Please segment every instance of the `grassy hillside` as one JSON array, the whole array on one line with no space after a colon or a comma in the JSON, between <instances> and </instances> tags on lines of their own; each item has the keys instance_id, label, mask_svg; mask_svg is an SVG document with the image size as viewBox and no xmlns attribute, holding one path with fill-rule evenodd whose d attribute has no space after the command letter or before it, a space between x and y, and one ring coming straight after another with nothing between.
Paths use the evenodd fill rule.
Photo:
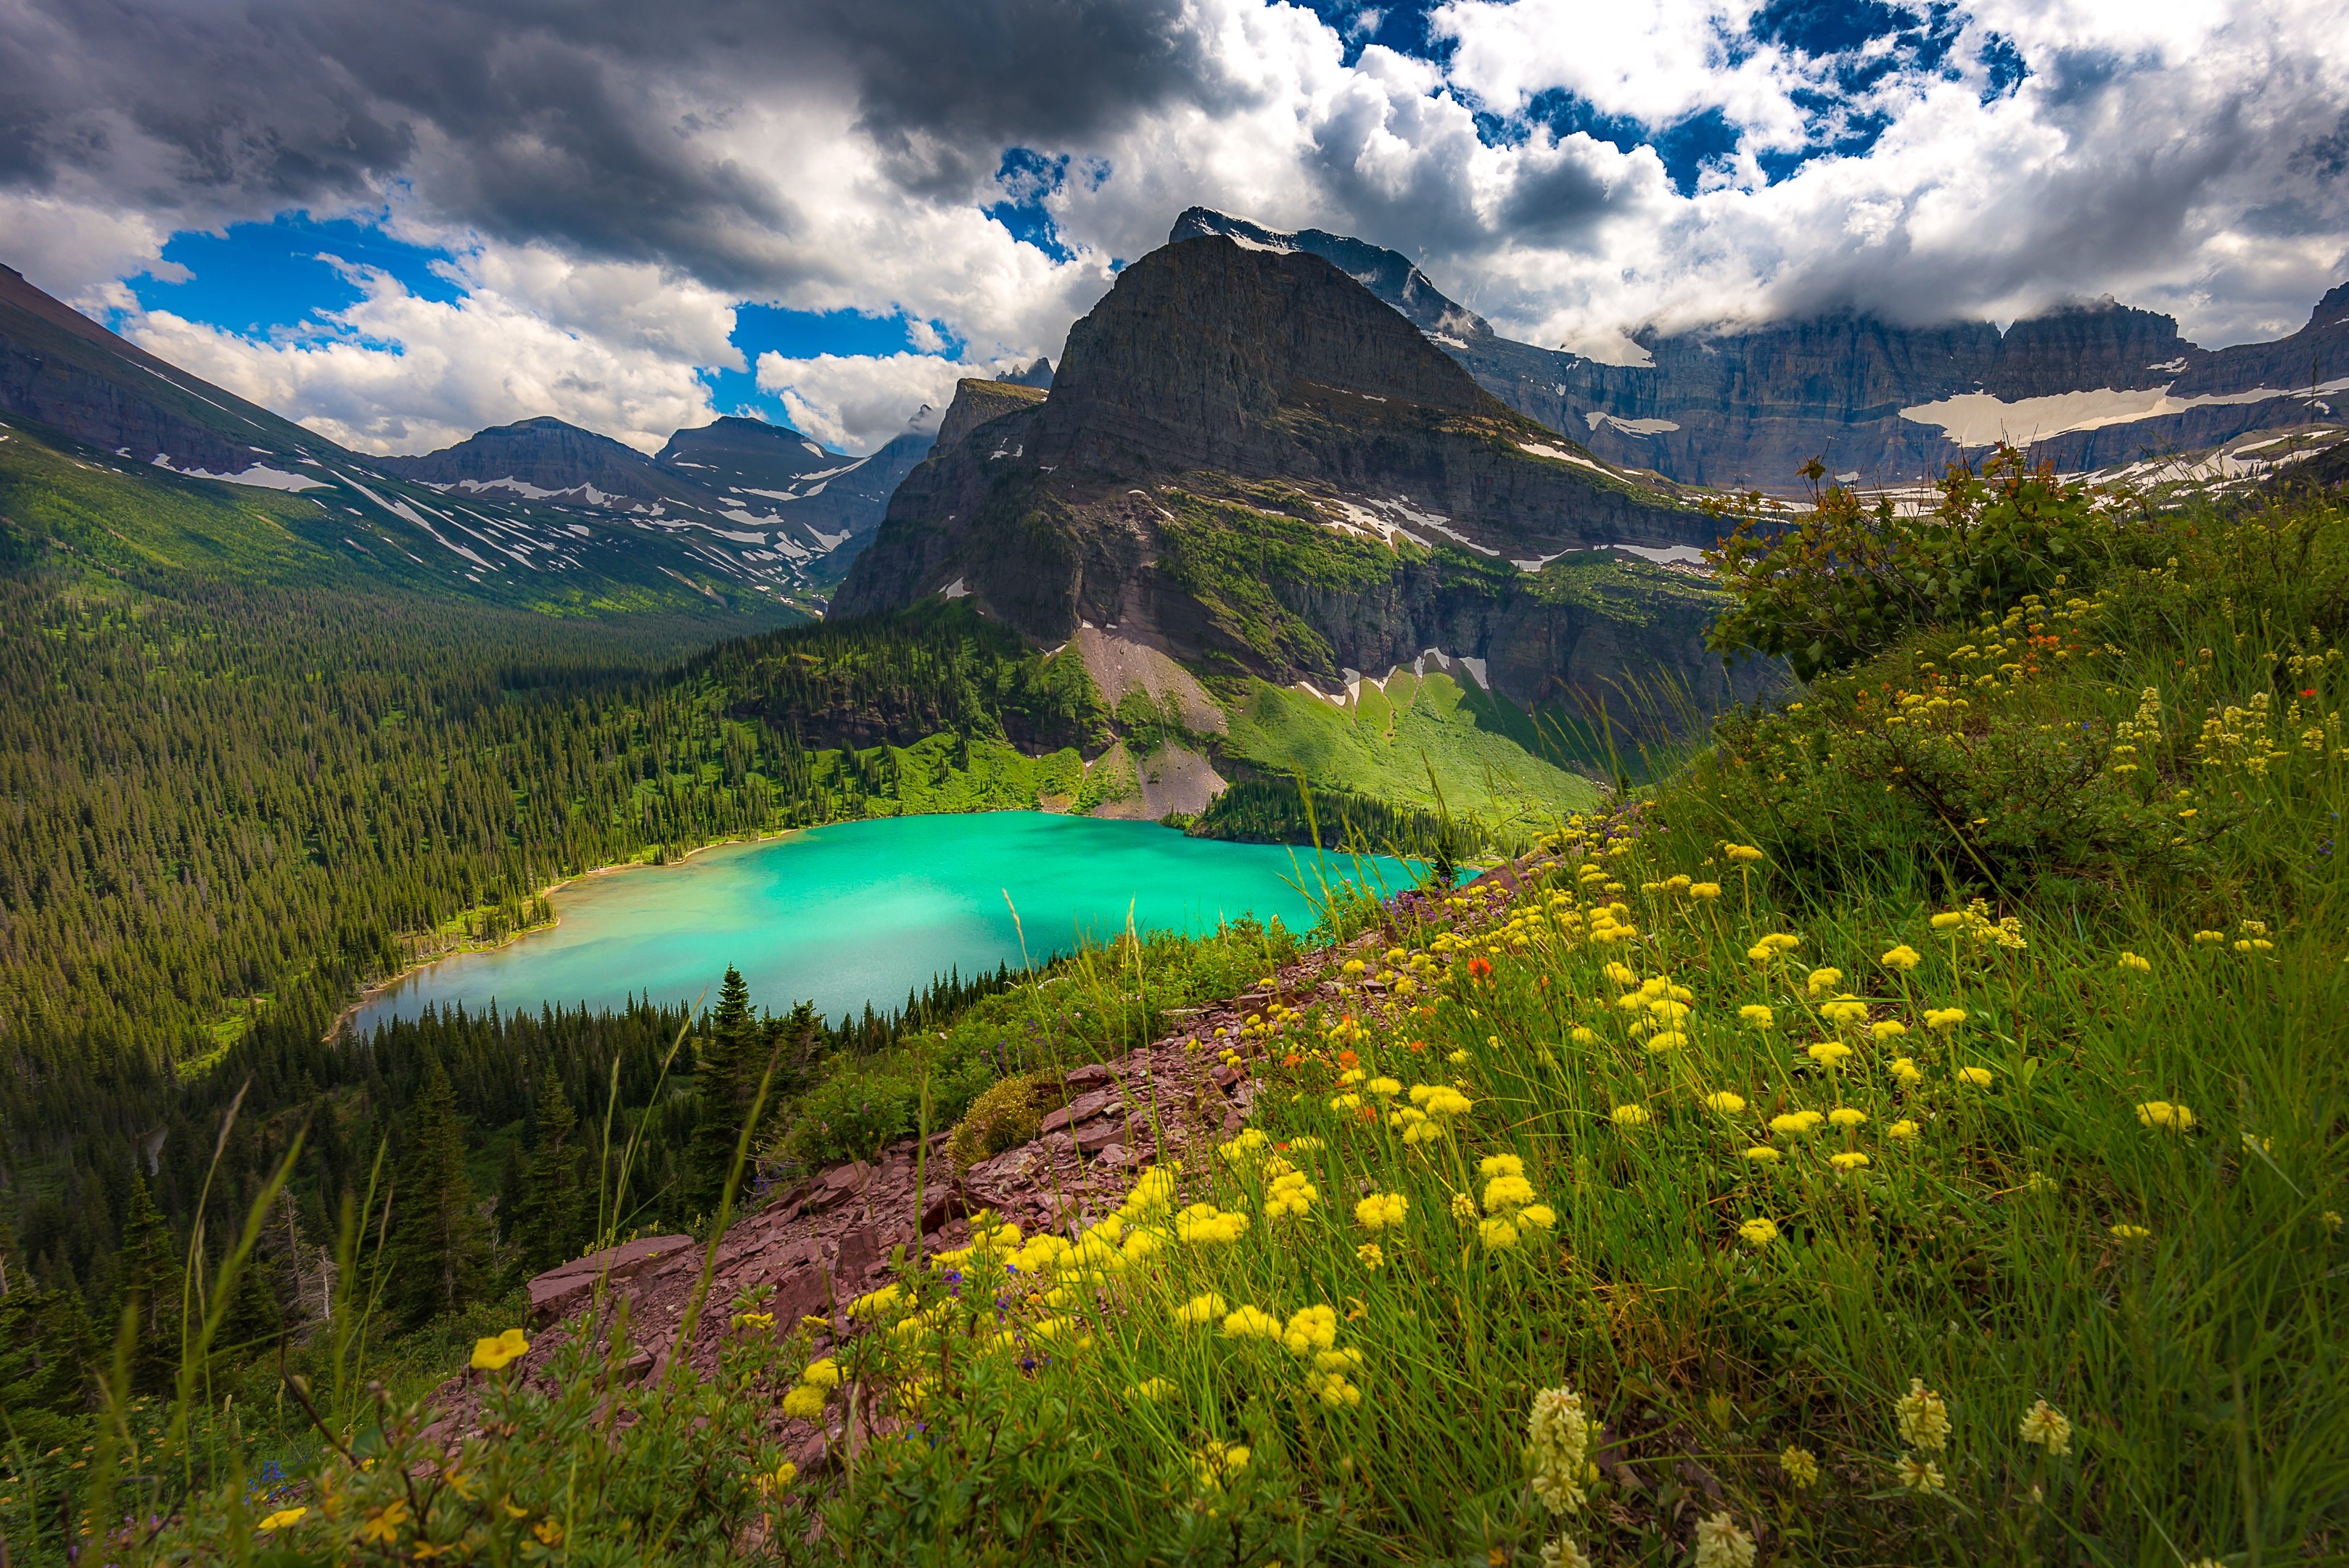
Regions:
<instances>
[{"instance_id":1,"label":"grassy hillside","mask_svg":"<svg viewBox=\"0 0 2349 1568\"><path fill-rule=\"evenodd\" d=\"M1154 1171L1077 1240L992 1233L964 1253L905 1261L895 1286L854 1309L859 1327L779 1410L812 1352L804 1329L746 1319L719 1382L611 1387L642 1439L574 1423L605 1395L595 1374L564 1404L527 1392L453 1463L417 1447L365 1468L329 1449L269 1504L305 1507L272 1545L354 1562L440 1549L524 1562L550 1540L645 1561L1232 1562L2243 1563L2338 1557L2349 1489L2349 1357L2333 1326L2349 1306L2339 1145L2349 1109L2349 888L2336 839L2349 789L2341 639L2349 634L2349 514L2317 501L2261 514L2151 518L2012 476L1915 541L1937 563L1912 580L1895 549L1848 645L1794 702L1724 723L1711 749L1634 802L1570 821L1516 876L1390 907L1361 966L1260 1010L1236 1055L1258 1085L1254 1122L1204 1169ZM1813 533L1732 562L1747 625L1793 626L1851 588L1831 508ZM235 1559L261 1507L231 1478L158 1542L176 1561ZM832 1468L799 1476L780 1461L819 1422L834 1439ZM661 1458L690 1409L709 1423L690 1470ZM585 1507L565 1490L574 1464L628 1489ZM1948 567L2007 560L1952 597Z\"/></svg>"},{"instance_id":2,"label":"grassy hillside","mask_svg":"<svg viewBox=\"0 0 2349 1568\"><path fill-rule=\"evenodd\" d=\"M1438 670L1420 676L1398 671L1382 689L1366 681L1340 705L1299 689L1249 681L1233 703L1226 749L1231 756L1270 774L1301 773L1312 782L1426 810L1444 807L1486 821L1503 834L1527 835L1596 803L1600 790L1587 777L1558 768L1535 753L1542 744L1526 715Z\"/></svg>"}]
</instances>

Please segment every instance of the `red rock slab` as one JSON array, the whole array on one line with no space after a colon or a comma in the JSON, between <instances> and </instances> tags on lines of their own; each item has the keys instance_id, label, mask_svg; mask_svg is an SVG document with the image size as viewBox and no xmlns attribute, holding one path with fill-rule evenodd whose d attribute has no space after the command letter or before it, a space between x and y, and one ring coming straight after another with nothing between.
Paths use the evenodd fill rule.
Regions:
<instances>
[{"instance_id":1,"label":"red rock slab","mask_svg":"<svg viewBox=\"0 0 2349 1568\"><path fill-rule=\"evenodd\" d=\"M534 1322L544 1323L557 1320L585 1301L599 1279L621 1282L634 1277L660 1262L691 1251L697 1244L689 1235L672 1234L636 1240L559 1266L530 1281L531 1315Z\"/></svg>"}]
</instances>

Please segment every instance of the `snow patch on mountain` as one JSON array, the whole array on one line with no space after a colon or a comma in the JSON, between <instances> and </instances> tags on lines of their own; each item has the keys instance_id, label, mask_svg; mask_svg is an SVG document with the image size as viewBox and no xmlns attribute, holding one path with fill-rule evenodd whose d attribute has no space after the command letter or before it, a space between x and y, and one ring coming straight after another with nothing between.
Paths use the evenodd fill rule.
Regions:
<instances>
[{"instance_id":1,"label":"snow patch on mountain","mask_svg":"<svg viewBox=\"0 0 2349 1568\"><path fill-rule=\"evenodd\" d=\"M152 465L183 476L290 492L326 487L324 481L306 476L257 464L240 472L231 473L214 472L200 468L179 468L174 466L167 454L159 452L152 459Z\"/></svg>"},{"instance_id":2,"label":"snow patch on mountain","mask_svg":"<svg viewBox=\"0 0 2349 1568\"><path fill-rule=\"evenodd\" d=\"M1986 447L2002 441L2025 443L2071 432L2092 430L2184 412L2199 407L2247 404L2294 397L2304 399L2349 388L2349 377L2304 389L2258 387L2230 393L2171 396L2170 385L2138 390L2094 389L2005 401L1987 393L1964 394L1899 410L1903 420L1940 427L1949 438L1964 448Z\"/></svg>"}]
</instances>

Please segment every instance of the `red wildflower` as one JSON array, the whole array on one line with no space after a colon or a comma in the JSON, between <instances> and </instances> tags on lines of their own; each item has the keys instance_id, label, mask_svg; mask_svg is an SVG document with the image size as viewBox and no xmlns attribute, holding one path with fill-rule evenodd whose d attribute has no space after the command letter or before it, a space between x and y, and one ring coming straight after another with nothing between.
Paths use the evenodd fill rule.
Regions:
<instances>
[{"instance_id":1,"label":"red wildflower","mask_svg":"<svg viewBox=\"0 0 2349 1568\"><path fill-rule=\"evenodd\" d=\"M1488 978L1492 973L1493 966L1490 961L1481 956L1475 956L1468 961L1467 969L1472 978L1482 980Z\"/></svg>"}]
</instances>

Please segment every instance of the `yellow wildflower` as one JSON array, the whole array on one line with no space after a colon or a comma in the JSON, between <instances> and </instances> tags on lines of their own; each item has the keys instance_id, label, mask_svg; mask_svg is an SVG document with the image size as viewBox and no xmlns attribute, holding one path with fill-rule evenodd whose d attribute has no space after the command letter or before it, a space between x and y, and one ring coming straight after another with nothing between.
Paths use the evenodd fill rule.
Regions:
<instances>
[{"instance_id":1,"label":"yellow wildflower","mask_svg":"<svg viewBox=\"0 0 2349 1568\"><path fill-rule=\"evenodd\" d=\"M1878 1020L1870 1025L1870 1034L1875 1040L1881 1042L1900 1038L1908 1033L1908 1026L1899 1020Z\"/></svg>"},{"instance_id":2,"label":"yellow wildflower","mask_svg":"<svg viewBox=\"0 0 2349 1568\"><path fill-rule=\"evenodd\" d=\"M900 1287L894 1283L854 1299L847 1307L847 1315L855 1318L867 1318L880 1314L897 1303L901 1295Z\"/></svg>"},{"instance_id":3,"label":"yellow wildflower","mask_svg":"<svg viewBox=\"0 0 2349 1568\"><path fill-rule=\"evenodd\" d=\"M1399 1080L1387 1077L1371 1078L1365 1087L1372 1094L1381 1099L1391 1099L1402 1092L1403 1087Z\"/></svg>"},{"instance_id":4,"label":"yellow wildflower","mask_svg":"<svg viewBox=\"0 0 2349 1568\"><path fill-rule=\"evenodd\" d=\"M1334 1408L1356 1408L1362 1402L1361 1389L1339 1372L1326 1372L1309 1378L1307 1386L1322 1402Z\"/></svg>"},{"instance_id":5,"label":"yellow wildflower","mask_svg":"<svg viewBox=\"0 0 2349 1568\"><path fill-rule=\"evenodd\" d=\"M1930 924L1935 931L1950 931L1965 924L1964 912L1947 912L1936 913L1930 917Z\"/></svg>"},{"instance_id":6,"label":"yellow wildflower","mask_svg":"<svg viewBox=\"0 0 2349 1568\"><path fill-rule=\"evenodd\" d=\"M801 1375L801 1381L820 1388L836 1387L843 1380L843 1373L836 1360L831 1357L823 1357L809 1363Z\"/></svg>"},{"instance_id":7,"label":"yellow wildflower","mask_svg":"<svg viewBox=\"0 0 2349 1568\"><path fill-rule=\"evenodd\" d=\"M295 1506L276 1511L267 1515L256 1524L257 1530L264 1532L271 1532L292 1526L306 1515L309 1511L306 1506Z\"/></svg>"},{"instance_id":8,"label":"yellow wildflower","mask_svg":"<svg viewBox=\"0 0 2349 1568\"><path fill-rule=\"evenodd\" d=\"M1868 1119L1865 1112L1848 1107L1836 1109L1828 1113L1828 1121L1837 1128L1848 1130L1865 1123Z\"/></svg>"},{"instance_id":9,"label":"yellow wildflower","mask_svg":"<svg viewBox=\"0 0 2349 1568\"><path fill-rule=\"evenodd\" d=\"M1766 1005L1748 1004L1739 1007L1738 1015L1741 1019L1757 1028L1766 1030L1772 1027L1775 1022L1774 1010Z\"/></svg>"},{"instance_id":10,"label":"yellow wildflower","mask_svg":"<svg viewBox=\"0 0 2349 1568\"><path fill-rule=\"evenodd\" d=\"M1692 896L1700 900L1714 900L1720 897L1723 890L1720 883L1712 882L1698 882L1691 884L1687 890Z\"/></svg>"},{"instance_id":11,"label":"yellow wildflower","mask_svg":"<svg viewBox=\"0 0 2349 1568\"><path fill-rule=\"evenodd\" d=\"M1553 1227L1556 1222L1556 1212L1547 1205L1537 1202L1526 1206L1516 1215L1516 1222L1523 1229L1546 1231Z\"/></svg>"},{"instance_id":12,"label":"yellow wildflower","mask_svg":"<svg viewBox=\"0 0 2349 1568\"><path fill-rule=\"evenodd\" d=\"M1175 1320L1184 1326L1195 1326L1219 1320L1228 1309L1228 1305L1220 1295L1206 1293L1194 1297L1175 1311Z\"/></svg>"},{"instance_id":13,"label":"yellow wildflower","mask_svg":"<svg viewBox=\"0 0 2349 1568\"><path fill-rule=\"evenodd\" d=\"M791 1389L782 1401L782 1412L787 1418L814 1420L823 1417L826 1403L825 1391L821 1387L802 1383Z\"/></svg>"},{"instance_id":14,"label":"yellow wildflower","mask_svg":"<svg viewBox=\"0 0 2349 1568\"><path fill-rule=\"evenodd\" d=\"M2072 1425L2065 1416L2040 1397L2025 1414L2021 1423L2020 1435L2024 1442L2043 1448L2051 1457L2061 1458L2068 1455Z\"/></svg>"},{"instance_id":15,"label":"yellow wildflower","mask_svg":"<svg viewBox=\"0 0 2349 1568\"><path fill-rule=\"evenodd\" d=\"M1944 1449L1951 1429L1946 1405L1937 1392L1927 1387L1920 1377L1912 1377L1909 1392L1895 1401L1896 1421L1905 1445L1931 1453Z\"/></svg>"},{"instance_id":16,"label":"yellow wildflower","mask_svg":"<svg viewBox=\"0 0 2349 1568\"><path fill-rule=\"evenodd\" d=\"M1895 1479L1901 1487L1922 1495L1937 1494L1944 1490L1945 1480L1937 1465L1904 1454L1894 1470Z\"/></svg>"},{"instance_id":17,"label":"yellow wildflower","mask_svg":"<svg viewBox=\"0 0 2349 1568\"><path fill-rule=\"evenodd\" d=\"M2125 950L2118 954L2117 967L2124 971L2144 974L2151 972L2152 965L2149 960L2133 952Z\"/></svg>"},{"instance_id":18,"label":"yellow wildflower","mask_svg":"<svg viewBox=\"0 0 2349 1568\"><path fill-rule=\"evenodd\" d=\"M799 1471L798 1466L792 1461L783 1460L773 1471L759 1476L759 1483L761 1490L769 1491L780 1491L786 1489L795 1480Z\"/></svg>"},{"instance_id":19,"label":"yellow wildflower","mask_svg":"<svg viewBox=\"0 0 2349 1568\"><path fill-rule=\"evenodd\" d=\"M1195 1458L1195 1470L1202 1486L1209 1490L1220 1490L1226 1481L1246 1469L1251 1457L1249 1447L1210 1439Z\"/></svg>"},{"instance_id":20,"label":"yellow wildflower","mask_svg":"<svg viewBox=\"0 0 2349 1568\"><path fill-rule=\"evenodd\" d=\"M1748 1161L1758 1164L1775 1163L1781 1159L1781 1152L1775 1148L1767 1145L1753 1145L1746 1150L1744 1156Z\"/></svg>"},{"instance_id":21,"label":"yellow wildflower","mask_svg":"<svg viewBox=\"0 0 2349 1568\"><path fill-rule=\"evenodd\" d=\"M1763 1246L1776 1239L1780 1230L1773 1221L1765 1217L1758 1217L1744 1222L1739 1228L1739 1234L1742 1240L1754 1246Z\"/></svg>"},{"instance_id":22,"label":"yellow wildflower","mask_svg":"<svg viewBox=\"0 0 2349 1568\"><path fill-rule=\"evenodd\" d=\"M2139 1103L2136 1108L2137 1118L2147 1128L2162 1128L2179 1132L2190 1131L2196 1121L2195 1114L2185 1105L2160 1100Z\"/></svg>"},{"instance_id":23,"label":"yellow wildflower","mask_svg":"<svg viewBox=\"0 0 2349 1568\"><path fill-rule=\"evenodd\" d=\"M1366 1228L1373 1230L1399 1227L1403 1223L1409 1206L1407 1198L1399 1192L1374 1193L1360 1200L1355 1208L1356 1220Z\"/></svg>"},{"instance_id":24,"label":"yellow wildflower","mask_svg":"<svg viewBox=\"0 0 2349 1568\"><path fill-rule=\"evenodd\" d=\"M1176 1235L1182 1242L1206 1244L1228 1244L1237 1242L1247 1230L1250 1219L1246 1213L1218 1211L1212 1202L1190 1205L1175 1216Z\"/></svg>"},{"instance_id":25,"label":"yellow wildflower","mask_svg":"<svg viewBox=\"0 0 2349 1568\"><path fill-rule=\"evenodd\" d=\"M1837 967L1821 967L1811 970L1806 977L1806 989L1809 995L1815 998L1840 985L1845 974Z\"/></svg>"},{"instance_id":26,"label":"yellow wildflower","mask_svg":"<svg viewBox=\"0 0 2349 1568\"><path fill-rule=\"evenodd\" d=\"M1599 1037L1596 1032L1584 1026L1575 1026L1569 1032L1569 1037L1575 1043L1584 1045L1593 1045L1599 1043Z\"/></svg>"},{"instance_id":27,"label":"yellow wildflower","mask_svg":"<svg viewBox=\"0 0 2349 1568\"><path fill-rule=\"evenodd\" d=\"M1903 944L1896 945L1880 955L1880 961L1886 967L1903 973L1913 971L1921 961L1921 956L1914 948Z\"/></svg>"},{"instance_id":28,"label":"yellow wildflower","mask_svg":"<svg viewBox=\"0 0 2349 1568\"><path fill-rule=\"evenodd\" d=\"M1376 1271L1383 1267L1386 1260L1381 1247L1374 1243L1365 1243L1356 1248L1358 1261L1367 1269Z\"/></svg>"},{"instance_id":29,"label":"yellow wildflower","mask_svg":"<svg viewBox=\"0 0 2349 1568\"><path fill-rule=\"evenodd\" d=\"M1924 1074L1911 1057L1900 1057L1890 1063L1888 1069L1896 1079L1904 1085L1912 1086L1923 1080Z\"/></svg>"},{"instance_id":30,"label":"yellow wildflower","mask_svg":"<svg viewBox=\"0 0 2349 1568\"><path fill-rule=\"evenodd\" d=\"M1225 1337L1237 1339L1260 1338L1271 1341L1280 1340L1284 1326L1279 1318L1251 1305L1243 1305L1227 1314L1222 1320L1220 1332Z\"/></svg>"},{"instance_id":31,"label":"yellow wildflower","mask_svg":"<svg viewBox=\"0 0 2349 1568\"><path fill-rule=\"evenodd\" d=\"M1816 1458L1810 1450L1798 1446L1790 1445L1778 1455L1781 1469L1792 1484L1798 1488L1807 1488L1816 1484L1820 1473Z\"/></svg>"},{"instance_id":32,"label":"yellow wildflower","mask_svg":"<svg viewBox=\"0 0 2349 1568\"><path fill-rule=\"evenodd\" d=\"M1716 1091L1706 1096L1703 1102L1708 1109L1725 1115L1737 1115L1744 1110L1747 1103L1742 1096L1731 1091Z\"/></svg>"},{"instance_id":33,"label":"yellow wildflower","mask_svg":"<svg viewBox=\"0 0 2349 1568\"><path fill-rule=\"evenodd\" d=\"M1822 1003L1819 1015L1828 1022L1839 1026L1865 1022L1868 1016L1868 1005L1847 993Z\"/></svg>"},{"instance_id":34,"label":"yellow wildflower","mask_svg":"<svg viewBox=\"0 0 2349 1568\"><path fill-rule=\"evenodd\" d=\"M390 1545L396 1542L400 1530L409 1519L409 1505L403 1501L393 1501L371 1514L359 1532L359 1539L363 1543Z\"/></svg>"},{"instance_id":35,"label":"yellow wildflower","mask_svg":"<svg viewBox=\"0 0 2349 1568\"><path fill-rule=\"evenodd\" d=\"M1756 847L1734 843L1724 843L1723 853L1732 861L1743 864L1760 861L1764 858L1763 851Z\"/></svg>"},{"instance_id":36,"label":"yellow wildflower","mask_svg":"<svg viewBox=\"0 0 2349 1568\"><path fill-rule=\"evenodd\" d=\"M1616 1106L1611 1112L1611 1119L1617 1126L1628 1128L1636 1128L1648 1125L1653 1118L1644 1106L1633 1102Z\"/></svg>"},{"instance_id":37,"label":"yellow wildflower","mask_svg":"<svg viewBox=\"0 0 2349 1568\"><path fill-rule=\"evenodd\" d=\"M1528 1417L1526 1457L1532 1472L1531 1487L1537 1501L1554 1515L1585 1501L1580 1481L1588 1456L1590 1427L1578 1394L1564 1387L1540 1390L1535 1395Z\"/></svg>"},{"instance_id":38,"label":"yellow wildflower","mask_svg":"<svg viewBox=\"0 0 2349 1568\"><path fill-rule=\"evenodd\" d=\"M1927 1009L1923 1021L1929 1029L1938 1032L1948 1032L1965 1023L1969 1016L1966 1008L1953 1006L1950 1007Z\"/></svg>"},{"instance_id":39,"label":"yellow wildflower","mask_svg":"<svg viewBox=\"0 0 2349 1568\"><path fill-rule=\"evenodd\" d=\"M1498 1176L1523 1176L1524 1163L1522 1158L1514 1154L1504 1153L1483 1158L1479 1162L1479 1176L1488 1179Z\"/></svg>"},{"instance_id":40,"label":"yellow wildflower","mask_svg":"<svg viewBox=\"0 0 2349 1568\"><path fill-rule=\"evenodd\" d=\"M1313 1203L1319 1197L1318 1189L1302 1173L1292 1171L1277 1177L1266 1195L1265 1213L1268 1220L1291 1216L1301 1217L1309 1213Z\"/></svg>"},{"instance_id":41,"label":"yellow wildflower","mask_svg":"<svg viewBox=\"0 0 2349 1568\"><path fill-rule=\"evenodd\" d=\"M495 1337L478 1339L470 1362L471 1368L493 1371L500 1370L529 1351L530 1344L520 1328L510 1328Z\"/></svg>"},{"instance_id":42,"label":"yellow wildflower","mask_svg":"<svg viewBox=\"0 0 2349 1568\"><path fill-rule=\"evenodd\" d=\"M1959 1069L1957 1076L1967 1084L1979 1088L1989 1088L1994 1081L1994 1075L1990 1069L1970 1066Z\"/></svg>"},{"instance_id":43,"label":"yellow wildflower","mask_svg":"<svg viewBox=\"0 0 2349 1568\"><path fill-rule=\"evenodd\" d=\"M1843 1042L1831 1040L1815 1043L1806 1047L1806 1053L1815 1062L1831 1069L1837 1068L1851 1055L1851 1047Z\"/></svg>"},{"instance_id":44,"label":"yellow wildflower","mask_svg":"<svg viewBox=\"0 0 2349 1568\"><path fill-rule=\"evenodd\" d=\"M542 1545L551 1549L560 1546L564 1535L564 1530L561 1523L551 1517L541 1519L533 1528L533 1534Z\"/></svg>"},{"instance_id":45,"label":"yellow wildflower","mask_svg":"<svg viewBox=\"0 0 2349 1568\"><path fill-rule=\"evenodd\" d=\"M1864 1152L1851 1151L1841 1151L1830 1155L1830 1162L1837 1171L1847 1171L1867 1167L1871 1163L1869 1156Z\"/></svg>"},{"instance_id":46,"label":"yellow wildflower","mask_svg":"<svg viewBox=\"0 0 2349 1568\"><path fill-rule=\"evenodd\" d=\"M1692 1568L1752 1568L1757 1556L1754 1540L1736 1525L1731 1514L1724 1510L1702 1519L1695 1527Z\"/></svg>"},{"instance_id":47,"label":"yellow wildflower","mask_svg":"<svg viewBox=\"0 0 2349 1568\"><path fill-rule=\"evenodd\" d=\"M1495 1177L1485 1184L1483 1195L1483 1208L1489 1213L1519 1208L1535 1201L1538 1193L1524 1177L1506 1174Z\"/></svg>"},{"instance_id":48,"label":"yellow wildflower","mask_svg":"<svg viewBox=\"0 0 2349 1568\"><path fill-rule=\"evenodd\" d=\"M1281 1333L1282 1343L1291 1353L1302 1356L1330 1349L1334 1346L1337 1322L1334 1309L1325 1304L1304 1307L1291 1315Z\"/></svg>"},{"instance_id":49,"label":"yellow wildflower","mask_svg":"<svg viewBox=\"0 0 2349 1568\"><path fill-rule=\"evenodd\" d=\"M1898 1140L1908 1141L1916 1140L1920 1133L1919 1124L1913 1120L1903 1119L1889 1125L1886 1130L1887 1136Z\"/></svg>"},{"instance_id":50,"label":"yellow wildflower","mask_svg":"<svg viewBox=\"0 0 2349 1568\"><path fill-rule=\"evenodd\" d=\"M2109 1234L2116 1240L2126 1242L2140 1241L2148 1237L2151 1233L2145 1227L2131 1223L2116 1223L2109 1228Z\"/></svg>"},{"instance_id":51,"label":"yellow wildflower","mask_svg":"<svg viewBox=\"0 0 2349 1568\"><path fill-rule=\"evenodd\" d=\"M1775 1135L1795 1137L1806 1136L1816 1129L1824 1119L1820 1113L1810 1110L1799 1110L1774 1116L1770 1121L1770 1129Z\"/></svg>"},{"instance_id":52,"label":"yellow wildflower","mask_svg":"<svg viewBox=\"0 0 2349 1568\"><path fill-rule=\"evenodd\" d=\"M1487 1250L1495 1251L1513 1249L1518 1244L1520 1238L1518 1227L1508 1218L1492 1217L1480 1221L1478 1233L1481 1243Z\"/></svg>"}]
</instances>

